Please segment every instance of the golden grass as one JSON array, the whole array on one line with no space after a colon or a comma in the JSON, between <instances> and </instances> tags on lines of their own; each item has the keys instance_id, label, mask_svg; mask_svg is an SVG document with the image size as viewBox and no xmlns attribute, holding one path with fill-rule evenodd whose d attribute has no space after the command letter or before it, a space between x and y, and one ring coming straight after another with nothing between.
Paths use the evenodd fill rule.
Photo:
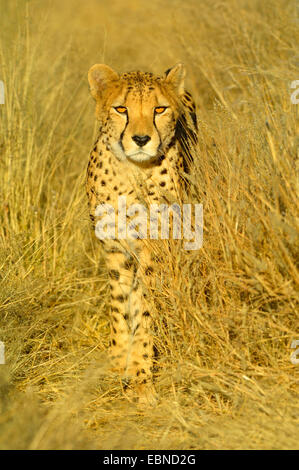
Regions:
<instances>
[{"instance_id":1,"label":"golden grass","mask_svg":"<svg viewBox=\"0 0 299 470\"><path fill-rule=\"evenodd\" d=\"M291 341L298 338L298 106L291 104L289 82L299 78L295 59L298 40L294 1L227 0L222 2L164 0L50 1L0 0L0 79L5 83L6 101L0 108L0 316L0 338L6 345L6 365L0 365L0 449L222 449L298 448L298 367L290 362ZM161 276L157 278L152 301L155 318L159 356L156 381L160 402L155 409L137 409L123 398L120 381L105 374L105 359L109 336L106 275L99 265L100 248L89 224L84 184L85 170L95 132L93 103L87 87L87 71L95 62L104 62L121 71L139 69L160 73L178 61L184 61L188 70L188 85L199 105L200 143L191 177L192 187L191 201L204 203L204 247L198 252L183 252L176 246L162 247Z\"/></svg>"}]
</instances>

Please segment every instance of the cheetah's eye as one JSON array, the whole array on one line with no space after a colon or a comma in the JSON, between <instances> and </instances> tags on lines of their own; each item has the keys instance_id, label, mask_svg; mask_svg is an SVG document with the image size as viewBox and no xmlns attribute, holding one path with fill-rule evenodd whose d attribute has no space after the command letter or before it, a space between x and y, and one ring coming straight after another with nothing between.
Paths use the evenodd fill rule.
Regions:
<instances>
[{"instance_id":1,"label":"cheetah's eye","mask_svg":"<svg viewBox=\"0 0 299 470\"><path fill-rule=\"evenodd\" d=\"M156 107L155 109L155 113L157 114L161 114L168 108L165 106L159 106L161 107Z\"/></svg>"},{"instance_id":2,"label":"cheetah's eye","mask_svg":"<svg viewBox=\"0 0 299 470\"><path fill-rule=\"evenodd\" d=\"M123 106L116 106L118 107L114 107L114 108L117 112L122 114L127 112L127 108Z\"/></svg>"}]
</instances>

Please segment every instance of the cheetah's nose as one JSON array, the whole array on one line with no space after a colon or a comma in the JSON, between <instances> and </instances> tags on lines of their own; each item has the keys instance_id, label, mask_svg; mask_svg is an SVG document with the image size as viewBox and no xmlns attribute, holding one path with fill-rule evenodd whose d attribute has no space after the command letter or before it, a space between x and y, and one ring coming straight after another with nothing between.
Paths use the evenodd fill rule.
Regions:
<instances>
[{"instance_id":1,"label":"cheetah's nose","mask_svg":"<svg viewBox=\"0 0 299 470\"><path fill-rule=\"evenodd\" d=\"M138 146L143 147L151 138L150 136L146 135L135 135L131 137Z\"/></svg>"}]
</instances>

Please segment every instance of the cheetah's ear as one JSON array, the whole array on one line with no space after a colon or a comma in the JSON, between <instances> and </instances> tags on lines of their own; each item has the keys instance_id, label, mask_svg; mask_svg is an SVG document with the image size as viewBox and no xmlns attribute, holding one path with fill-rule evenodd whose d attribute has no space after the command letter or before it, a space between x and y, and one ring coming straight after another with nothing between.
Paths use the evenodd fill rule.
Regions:
<instances>
[{"instance_id":1,"label":"cheetah's ear","mask_svg":"<svg viewBox=\"0 0 299 470\"><path fill-rule=\"evenodd\" d=\"M94 99L100 97L102 93L107 87L110 82L115 81L119 79L119 75L112 69L108 66L104 64L96 64L91 67L88 73L88 79L91 93Z\"/></svg>"},{"instance_id":2,"label":"cheetah's ear","mask_svg":"<svg viewBox=\"0 0 299 470\"><path fill-rule=\"evenodd\" d=\"M185 73L186 73L184 65L181 63L179 63L174 66L166 71L166 77L165 81L169 84L170 84L175 88L179 95L183 94L184 92L184 83Z\"/></svg>"}]
</instances>

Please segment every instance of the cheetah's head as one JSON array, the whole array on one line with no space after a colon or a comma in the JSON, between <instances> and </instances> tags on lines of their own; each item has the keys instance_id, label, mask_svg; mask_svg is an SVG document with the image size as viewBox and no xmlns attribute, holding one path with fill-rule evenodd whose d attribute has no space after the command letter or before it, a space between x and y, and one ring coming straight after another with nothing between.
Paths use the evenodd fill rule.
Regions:
<instances>
[{"instance_id":1,"label":"cheetah's head","mask_svg":"<svg viewBox=\"0 0 299 470\"><path fill-rule=\"evenodd\" d=\"M91 92L97 104L96 113L103 126L103 131L107 136L107 144L119 160L129 159L134 162L145 162L155 159L164 153L170 145L175 134L176 125L179 117L181 104L180 97L184 92L184 84L185 70L182 64L178 64L167 71L164 77L158 77L146 72L132 72L119 75L107 65L98 64L91 67L88 76Z\"/></svg>"}]
</instances>

